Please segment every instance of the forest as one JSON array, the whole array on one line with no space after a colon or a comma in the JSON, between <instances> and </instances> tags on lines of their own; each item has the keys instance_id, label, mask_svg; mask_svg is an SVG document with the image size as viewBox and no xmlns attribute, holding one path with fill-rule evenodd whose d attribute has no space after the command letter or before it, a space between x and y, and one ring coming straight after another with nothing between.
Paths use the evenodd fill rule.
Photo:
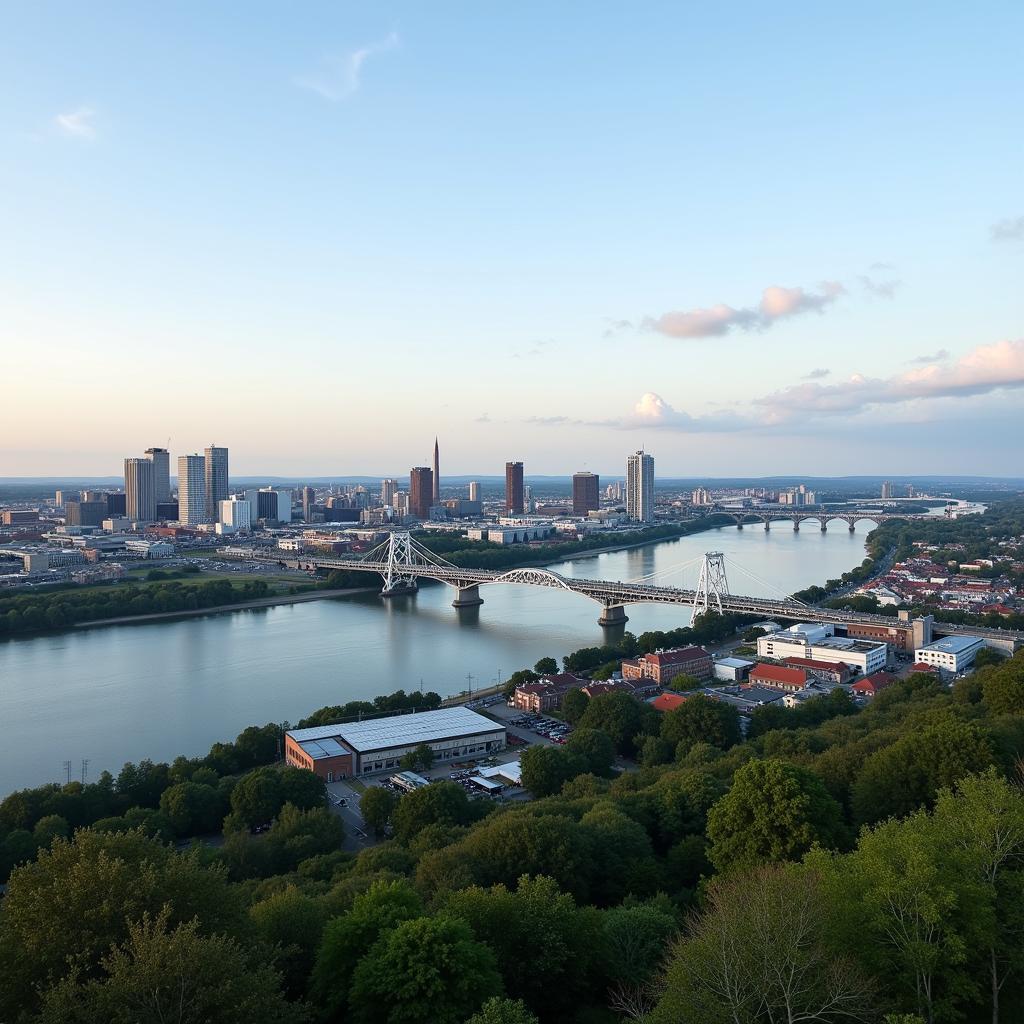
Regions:
<instances>
[{"instance_id":1,"label":"forest","mask_svg":"<svg viewBox=\"0 0 1024 1024\"><path fill-rule=\"evenodd\" d=\"M562 714L575 726L564 747L529 747L521 760L529 801L472 799L456 784L440 781L401 797L374 785L363 792L360 812L376 843L354 854L316 776L280 763L282 724L252 727L201 757L126 765L116 776L20 791L0 801L0 869L8 884L0 906L0 1019L8 1024L289 1021L370 1024L702 1024L1015 1022L1024 1018L1024 650L947 685L930 674L911 674L860 707L840 692L788 709L765 705L743 724L732 708L696 694L663 716L623 692L568 695ZM438 705L438 695L399 692L371 701L322 708L303 721L312 724ZM738 624L712 618L691 631L627 639L631 651L696 640ZM593 672L622 654L616 647L567 655L566 666Z\"/></svg>"}]
</instances>

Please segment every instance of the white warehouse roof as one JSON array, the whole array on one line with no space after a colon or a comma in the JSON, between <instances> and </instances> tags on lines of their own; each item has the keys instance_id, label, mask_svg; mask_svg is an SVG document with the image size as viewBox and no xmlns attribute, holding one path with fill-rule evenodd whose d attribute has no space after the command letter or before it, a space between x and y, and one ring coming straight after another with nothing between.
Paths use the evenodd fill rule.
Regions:
<instances>
[{"instance_id":1,"label":"white warehouse roof","mask_svg":"<svg viewBox=\"0 0 1024 1024\"><path fill-rule=\"evenodd\" d=\"M378 719L293 730L288 733L299 744L311 741L321 742L326 739L337 738L356 752L362 753L386 749L411 746L452 738L504 731L504 726L462 706Z\"/></svg>"},{"instance_id":2,"label":"white warehouse roof","mask_svg":"<svg viewBox=\"0 0 1024 1024\"><path fill-rule=\"evenodd\" d=\"M971 650L979 643L983 643L982 638L971 636L948 636L918 649L926 651L937 651L949 654L956 654Z\"/></svg>"}]
</instances>

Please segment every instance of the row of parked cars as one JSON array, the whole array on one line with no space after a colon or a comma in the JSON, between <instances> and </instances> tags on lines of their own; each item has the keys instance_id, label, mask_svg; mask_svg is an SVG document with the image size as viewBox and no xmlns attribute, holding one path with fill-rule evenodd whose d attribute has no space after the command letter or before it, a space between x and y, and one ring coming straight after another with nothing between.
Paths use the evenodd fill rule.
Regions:
<instances>
[{"instance_id":1,"label":"row of parked cars","mask_svg":"<svg viewBox=\"0 0 1024 1024\"><path fill-rule=\"evenodd\" d=\"M475 711L482 708L487 708L505 702L505 698L499 694L469 701L464 706Z\"/></svg>"},{"instance_id":2,"label":"row of parked cars","mask_svg":"<svg viewBox=\"0 0 1024 1024\"><path fill-rule=\"evenodd\" d=\"M570 726L564 722L539 714L533 714L527 713L511 720L511 724L552 740L556 743L564 743L566 737L571 730Z\"/></svg>"}]
</instances>

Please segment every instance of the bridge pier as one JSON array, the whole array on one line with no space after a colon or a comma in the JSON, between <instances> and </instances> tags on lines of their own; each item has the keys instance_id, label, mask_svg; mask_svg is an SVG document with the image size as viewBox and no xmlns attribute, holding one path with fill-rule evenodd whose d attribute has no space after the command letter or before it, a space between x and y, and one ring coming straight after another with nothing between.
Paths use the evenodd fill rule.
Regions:
<instances>
[{"instance_id":1,"label":"bridge pier","mask_svg":"<svg viewBox=\"0 0 1024 1024\"><path fill-rule=\"evenodd\" d=\"M850 522L848 527L849 533L853 534L854 532L855 534L855 526L854 522Z\"/></svg>"},{"instance_id":2,"label":"bridge pier","mask_svg":"<svg viewBox=\"0 0 1024 1024\"><path fill-rule=\"evenodd\" d=\"M765 532L769 532L770 530L770 520L765 519L764 524L764 528Z\"/></svg>"},{"instance_id":3,"label":"bridge pier","mask_svg":"<svg viewBox=\"0 0 1024 1024\"><path fill-rule=\"evenodd\" d=\"M826 521L822 521L820 525L820 529L822 533L828 532L827 531L827 523Z\"/></svg>"},{"instance_id":4,"label":"bridge pier","mask_svg":"<svg viewBox=\"0 0 1024 1024\"><path fill-rule=\"evenodd\" d=\"M611 605L605 604L598 620L598 624L605 627L616 626L624 624L629 620L622 605Z\"/></svg>"},{"instance_id":5,"label":"bridge pier","mask_svg":"<svg viewBox=\"0 0 1024 1024\"><path fill-rule=\"evenodd\" d=\"M464 608L482 605L484 603L479 593L479 585L472 585L458 588L456 598L452 603L452 607L457 608Z\"/></svg>"},{"instance_id":6,"label":"bridge pier","mask_svg":"<svg viewBox=\"0 0 1024 1024\"><path fill-rule=\"evenodd\" d=\"M381 591L379 595L385 598L411 594L417 592L418 588L418 582L413 580L411 581L397 581L389 587L385 586Z\"/></svg>"},{"instance_id":7,"label":"bridge pier","mask_svg":"<svg viewBox=\"0 0 1024 1024\"><path fill-rule=\"evenodd\" d=\"M793 527L794 532L799 532L800 528L800 524L798 520L794 520Z\"/></svg>"}]
</instances>

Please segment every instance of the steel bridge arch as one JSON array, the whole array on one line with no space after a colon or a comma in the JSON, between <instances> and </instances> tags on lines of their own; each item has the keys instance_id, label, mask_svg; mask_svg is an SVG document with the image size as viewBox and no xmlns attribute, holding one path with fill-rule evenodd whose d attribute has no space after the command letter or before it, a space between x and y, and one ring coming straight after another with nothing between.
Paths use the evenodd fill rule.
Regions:
<instances>
[{"instance_id":1,"label":"steel bridge arch","mask_svg":"<svg viewBox=\"0 0 1024 1024\"><path fill-rule=\"evenodd\" d=\"M577 592L568 582L565 578L549 570L538 568L520 568L511 570L492 580L486 581L487 585L500 583L521 584L526 584L556 588L560 588L570 592Z\"/></svg>"}]
</instances>

